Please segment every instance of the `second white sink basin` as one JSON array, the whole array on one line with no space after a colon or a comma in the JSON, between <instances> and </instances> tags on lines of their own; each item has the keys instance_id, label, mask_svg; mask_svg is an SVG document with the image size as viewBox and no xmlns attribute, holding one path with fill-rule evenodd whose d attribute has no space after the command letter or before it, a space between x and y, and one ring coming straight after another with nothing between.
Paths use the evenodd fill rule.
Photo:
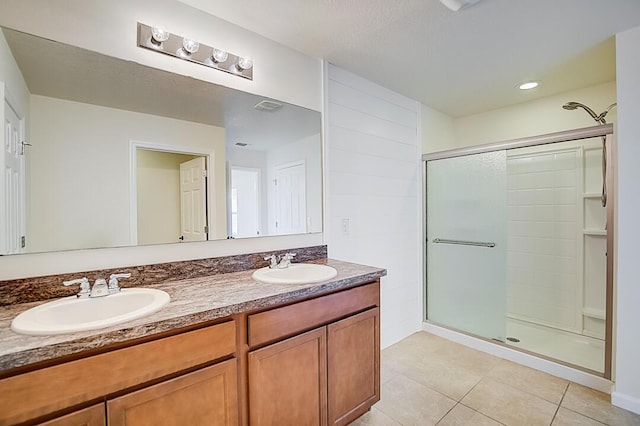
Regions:
<instances>
[{"instance_id":1,"label":"second white sink basin","mask_svg":"<svg viewBox=\"0 0 640 426\"><path fill-rule=\"evenodd\" d=\"M130 288L104 297L79 299L75 295L42 304L28 310L15 317L11 325L12 330L18 333L32 335L51 335L98 329L132 320L148 315L157 311L169 302L170 296L165 292L161 290L145 288Z\"/></svg>"},{"instance_id":2,"label":"second white sink basin","mask_svg":"<svg viewBox=\"0 0 640 426\"><path fill-rule=\"evenodd\" d=\"M266 283L277 284L305 284L324 281L333 278L338 274L335 268L325 265L315 264L295 263L286 268L280 269L275 268L273 269L266 267L255 271L252 276L255 280Z\"/></svg>"}]
</instances>

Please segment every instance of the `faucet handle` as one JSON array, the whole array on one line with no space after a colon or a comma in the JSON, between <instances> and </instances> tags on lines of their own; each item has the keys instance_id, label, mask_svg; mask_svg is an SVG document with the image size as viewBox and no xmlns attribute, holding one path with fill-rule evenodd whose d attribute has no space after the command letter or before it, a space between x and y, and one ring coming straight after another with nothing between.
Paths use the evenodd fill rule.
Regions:
<instances>
[{"instance_id":1,"label":"faucet handle","mask_svg":"<svg viewBox=\"0 0 640 426\"><path fill-rule=\"evenodd\" d=\"M262 259L267 260L271 261L270 262L269 268L273 269L277 267L278 261L276 256L272 254L273 255L266 256Z\"/></svg>"},{"instance_id":2,"label":"faucet handle","mask_svg":"<svg viewBox=\"0 0 640 426\"><path fill-rule=\"evenodd\" d=\"M120 288L118 280L124 278L129 278L131 277L131 273L122 273L118 274L111 274L109 278L108 287L108 291L110 294L120 292L121 288Z\"/></svg>"},{"instance_id":3,"label":"faucet handle","mask_svg":"<svg viewBox=\"0 0 640 426\"><path fill-rule=\"evenodd\" d=\"M79 298L84 298L89 297L90 291L90 285L89 281L85 276L83 278L65 281L63 281L63 285L68 286L79 284L80 286L80 291L75 295Z\"/></svg>"},{"instance_id":4,"label":"faucet handle","mask_svg":"<svg viewBox=\"0 0 640 426\"><path fill-rule=\"evenodd\" d=\"M296 253L288 253L290 252L283 254L280 261L278 265L277 266L278 268L283 269L288 267L291 265L291 261L296 255Z\"/></svg>"}]
</instances>

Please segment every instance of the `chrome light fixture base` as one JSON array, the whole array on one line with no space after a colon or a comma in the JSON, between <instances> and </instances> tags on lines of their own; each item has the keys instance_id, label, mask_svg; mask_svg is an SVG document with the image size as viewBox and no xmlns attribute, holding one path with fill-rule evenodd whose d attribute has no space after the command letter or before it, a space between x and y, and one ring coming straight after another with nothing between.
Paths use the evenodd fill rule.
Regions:
<instances>
[{"instance_id":1,"label":"chrome light fixture base","mask_svg":"<svg viewBox=\"0 0 640 426\"><path fill-rule=\"evenodd\" d=\"M143 48L162 53L184 60L229 73L249 80L253 80L253 62L250 58L238 56L227 52L221 49L212 47L181 36L170 33L163 30L154 30L154 27L138 22L138 46Z\"/></svg>"}]
</instances>

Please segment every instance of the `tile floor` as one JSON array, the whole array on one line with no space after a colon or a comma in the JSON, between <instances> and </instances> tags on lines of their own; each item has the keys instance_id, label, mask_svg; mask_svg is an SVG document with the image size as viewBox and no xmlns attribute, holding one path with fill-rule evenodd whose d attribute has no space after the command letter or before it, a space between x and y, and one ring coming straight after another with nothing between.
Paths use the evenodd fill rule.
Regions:
<instances>
[{"instance_id":1,"label":"tile floor","mask_svg":"<svg viewBox=\"0 0 640 426\"><path fill-rule=\"evenodd\" d=\"M640 416L611 405L608 395L532 369L483 353L425 332L418 332L381 352L381 399L370 411L352 424L356 426L441 425L593 425L640 425Z\"/></svg>"}]
</instances>

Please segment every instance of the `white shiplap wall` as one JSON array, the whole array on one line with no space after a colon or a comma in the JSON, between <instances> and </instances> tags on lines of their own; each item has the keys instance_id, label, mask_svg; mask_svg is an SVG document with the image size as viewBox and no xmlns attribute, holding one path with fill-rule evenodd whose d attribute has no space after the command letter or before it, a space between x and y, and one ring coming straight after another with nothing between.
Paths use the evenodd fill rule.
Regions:
<instances>
[{"instance_id":1,"label":"white shiplap wall","mask_svg":"<svg viewBox=\"0 0 640 426\"><path fill-rule=\"evenodd\" d=\"M419 184L419 120L420 108L418 103L332 65L327 65L325 93L325 160L326 239L330 258L387 268L388 276L382 279L381 294L381 346L385 347L420 329L423 304ZM348 230L343 229L343 221L348 219Z\"/></svg>"}]
</instances>

